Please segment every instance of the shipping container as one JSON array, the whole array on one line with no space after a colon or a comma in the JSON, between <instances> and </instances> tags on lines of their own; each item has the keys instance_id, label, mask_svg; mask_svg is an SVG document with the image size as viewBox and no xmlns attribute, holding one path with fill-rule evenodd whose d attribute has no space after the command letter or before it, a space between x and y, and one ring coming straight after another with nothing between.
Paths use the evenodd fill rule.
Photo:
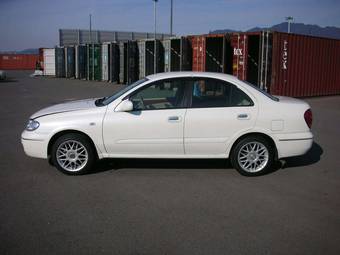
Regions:
<instances>
[{"instance_id":1,"label":"shipping container","mask_svg":"<svg viewBox=\"0 0 340 255\"><path fill-rule=\"evenodd\" d=\"M87 72L88 76L87 79L90 80L101 80L102 76L101 67L101 45L97 44L92 44L94 45L89 44L91 45L87 45Z\"/></svg>"},{"instance_id":2,"label":"shipping container","mask_svg":"<svg viewBox=\"0 0 340 255\"><path fill-rule=\"evenodd\" d=\"M232 74L232 61L233 51L231 43L231 34L211 34L207 35L191 36L188 37L191 42L192 54L192 71L213 72L219 72L223 73Z\"/></svg>"},{"instance_id":3,"label":"shipping container","mask_svg":"<svg viewBox=\"0 0 340 255\"><path fill-rule=\"evenodd\" d=\"M75 77L78 79L86 79L87 77L87 47L84 45L79 45L75 46Z\"/></svg>"},{"instance_id":4,"label":"shipping container","mask_svg":"<svg viewBox=\"0 0 340 255\"><path fill-rule=\"evenodd\" d=\"M74 78L75 76L75 48L71 46L69 46L64 48L65 52L65 74L66 78Z\"/></svg>"},{"instance_id":5,"label":"shipping container","mask_svg":"<svg viewBox=\"0 0 340 255\"><path fill-rule=\"evenodd\" d=\"M126 84L130 84L138 80L139 76L139 56L138 45L136 41L130 41L122 43L119 44L120 56L120 74L119 72L120 83Z\"/></svg>"},{"instance_id":6,"label":"shipping container","mask_svg":"<svg viewBox=\"0 0 340 255\"><path fill-rule=\"evenodd\" d=\"M64 78L65 76L65 51L63 47L56 47L55 50L55 74L57 78Z\"/></svg>"},{"instance_id":7,"label":"shipping container","mask_svg":"<svg viewBox=\"0 0 340 255\"><path fill-rule=\"evenodd\" d=\"M187 71L192 70L192 52L191 45L188 39L184 37L178 38L171 38L163 40L162 42L164 50L164 72L183 71Z\"/></svg>"},{"instance_id":8,"label":"shipping container","mask_svg":"<svg viewBox=\"0 0 340 255\"><path fill-rule=\"evenodd\" d=\"M232 39L233 53L233 74L240 79L256 84L261 88L268 91L273 94L286 96L301 97L328 95L340 94L340 75L338 70L340 70L340 40L314 37L309 36L265 31L260 32L244 33L234 34Z\"/></svg>"},{"instance_id":9,"label":"shipping container","mask_svg":"<svg viewBox=\"0 0 340 255\"><path fill-rule=\"evenodd\" d=\"M55 48L49 49L45 48L47 49L42 49L43 55L43 62L42 60L43 66L43 74L47 76L54 76L56 75L55 62Z\"/></svg>"},{"instance_id":10,"label":"shipping container","mask_svg":"<svg viewBox=\"0 0 340 255\"><path fill-rule=\"evenodd\" d=\"M119 44L115 43L110 43L109 52L109 80L114 83L119 83L119 61L120 57L119 52Z\"/></svg>"},{"instance_id":11,"label":"shipping container","mask_svg":"<svg viewBox=\"0 0 340 255\"><path fill-rule=\"evenodd\" d=\"M0 69L5 70L34 70L39 62L39 55L25 54L0 54Z\"/></svg>"},{"instance_id":12,"label":"shipping container","mask_svg":"<svg viewBox=\"0 0 340 255\"><path fill-rule=\"evenodd\" d=\"M153 39L146 39L148 40L143 40L139 41L138 45L139 49L139 77L141 78L155 73L154 64L154 50L155 40ZM164 48L161 42L162 41L156 40L156 73L164 72Z\"/></svg>"}]
</instances>

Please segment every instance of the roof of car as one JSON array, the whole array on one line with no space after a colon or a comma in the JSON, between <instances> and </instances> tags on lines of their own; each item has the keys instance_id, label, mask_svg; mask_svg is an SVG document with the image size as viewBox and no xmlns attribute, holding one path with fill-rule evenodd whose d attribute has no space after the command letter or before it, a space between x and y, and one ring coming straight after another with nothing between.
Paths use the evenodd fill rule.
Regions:
<instances>
[{"instance_id":1,"label":"roof of car","mask_svg":"<svg viewBox=\"0 0 340 255\"><path fill-rule=\"evenodd\" d=\"M184 77L204 77L222 79L226 79L232 81L238 81L238 79L234 76L227 74L222 73L206 72L198 72L188 71L184 71L182 72L171 72L159 73L147 76L148 79L151 80L156 80L169 78Z\"/></svg>"}]
</instances>

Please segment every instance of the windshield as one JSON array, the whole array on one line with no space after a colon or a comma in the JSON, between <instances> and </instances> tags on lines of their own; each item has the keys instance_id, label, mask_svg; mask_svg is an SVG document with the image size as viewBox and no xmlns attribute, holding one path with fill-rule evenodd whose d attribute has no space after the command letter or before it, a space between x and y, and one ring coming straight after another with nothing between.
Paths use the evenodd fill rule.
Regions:
<instances>
[{"instance_id":1,"label":"windshield","mask_svg":"<svg viewBox=\"0 0 340 255\"><path fill-rule=\"evenodd\" d=\"M255 85L250 83L247 81L242 81L244 82L248 85L255 89L269 98L275 101L279 101L279 98L276 97L263 90L259 87Z\"/></svg>"},{"instance_id":2,"label":"windshield","mask_svg":"<svg viewBox=\"0 0 340 255\"><path fill-rule=\"evenodd\" d=\"M102 104L103 105L107 105L115 100L128 91L133 88L147 81L148 79L146 78L144 78L135 82L130 85L127 86L121 90L114 94L110 96L103 99Z\"/></svg>"}]
</instances>

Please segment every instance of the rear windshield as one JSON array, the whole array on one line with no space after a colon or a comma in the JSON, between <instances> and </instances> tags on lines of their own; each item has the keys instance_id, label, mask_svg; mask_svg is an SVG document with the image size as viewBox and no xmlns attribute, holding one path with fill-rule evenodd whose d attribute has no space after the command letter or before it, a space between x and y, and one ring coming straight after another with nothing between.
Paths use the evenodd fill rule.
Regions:
<instances>
[{"instance_id":1,"label":"rear windshield","mask_svg":"<svg viewBox=\"0 0 340 255\"><path fill-rule=\"evenodd\" d=\"M246 81L242 81L245 83L255 89L261 93L274 101L279 101L279 98L276 97L263 90L259 87Z\"/></svg>"}]
</instances>

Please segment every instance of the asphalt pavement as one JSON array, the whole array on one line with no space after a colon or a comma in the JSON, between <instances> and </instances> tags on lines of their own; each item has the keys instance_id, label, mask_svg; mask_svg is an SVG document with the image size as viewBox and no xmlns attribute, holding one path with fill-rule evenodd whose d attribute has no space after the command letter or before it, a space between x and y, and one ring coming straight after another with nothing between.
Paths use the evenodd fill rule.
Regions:
<instances>
[{"instance_id":1,"label":"asphalt pavement","mask_svg":"<svg viewBox=\"0 0 340 255\"><path fill-rule=\"evenodd\" d=\"M30 158L25 155L20 142L20 136L30 115L43 107L64 101L110 95L122 87L108 83L37 77L31 78L28 71L8 72L11 79L0 84L0 254L126 254L130 255L169 254L210 254L340 254L340 96L323 97L306 99L311 105L314 115L313 132L315 136L315 142L310 152L303 156L290 159L275 171L264 176L249 178L242 176L225 160L105 160L98 163L94 173L82 176L68 176L59 172L45 160Z\"/></svg>"}]
</instances>

